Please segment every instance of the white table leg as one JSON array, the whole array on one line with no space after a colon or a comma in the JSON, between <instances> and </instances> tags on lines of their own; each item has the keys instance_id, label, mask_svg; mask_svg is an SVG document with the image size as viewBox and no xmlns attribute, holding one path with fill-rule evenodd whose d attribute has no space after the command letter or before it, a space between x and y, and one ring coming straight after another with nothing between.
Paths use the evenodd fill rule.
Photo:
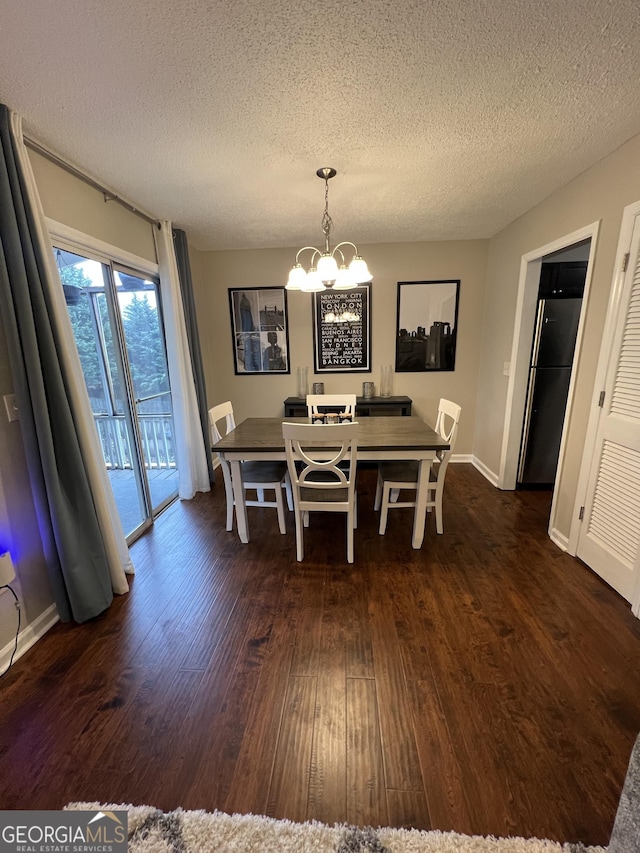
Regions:
<instances>
[{"instance_id":1,"label":"white table leg","mask_svg":"<svg viewBox=\"0 0 640 853\"><path fill-rule=\"evenodd\" d=\"M231 472L238 534L241 542L245 544L249 542L249 538L247 512L245 498L245 491L243 486L240 460L229 460Z\"/></svg>"},{"instance_id":2,"label":"white table leg","mask_svg":"<svg viewBox=\"0 0 640 853\"><path fill-rule=\"evenodd\" d=\"M423 543L426 519L426 515L430 464L430 460L426 459L420 460L416 497L416 501L412 541L412 547L415 549L420 549Z\"/></svg>"}]
</instances>

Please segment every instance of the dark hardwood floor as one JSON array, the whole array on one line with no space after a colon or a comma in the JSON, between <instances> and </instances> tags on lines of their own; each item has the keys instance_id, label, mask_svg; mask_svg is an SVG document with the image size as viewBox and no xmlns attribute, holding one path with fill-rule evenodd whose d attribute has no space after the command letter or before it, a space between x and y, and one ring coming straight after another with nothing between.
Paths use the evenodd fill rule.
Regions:
<instances>
[{"instance_id":1,"label":"dark hardwood floor","mask_svg":"<svg viewBox=\"0 0 640 853\"><path fill-rule=\"evenodd\" d=\"M499 492L468 464L450 466L445 494L445 534L438 537L431 517L422 550L410 548L411 511L390 512L387 534L380 538L372 506L376 473L361 473L355 565L347 565L343 517L315 515L306 534L306 560L296 563L293 517L289 515L287 536L279 535L274 509L249 509L251 542L245 546L224 529L224 495L221 483L209 494L173 505L131 549L137 572L129 595L118 598L106 614L86 625L57 625L24 656L0 683L0 809L58 808L70 801L83 800L260 813L287 818L432 828L480 834L537 836L593 844L607 844L632 744L640 728L640 625L626 603L578 561L561 552L546 535L550 496L542 492Z\"/></svg>"}]
</instances>

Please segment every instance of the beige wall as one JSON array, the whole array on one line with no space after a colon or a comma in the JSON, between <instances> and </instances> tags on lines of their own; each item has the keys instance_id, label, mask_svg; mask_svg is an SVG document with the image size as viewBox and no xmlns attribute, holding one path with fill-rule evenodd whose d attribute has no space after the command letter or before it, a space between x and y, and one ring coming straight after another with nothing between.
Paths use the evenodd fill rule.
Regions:
<instances>
[{"instance_id":1,"label":"beige wall","mask_svg":"<svg viewBox=\"0 0 640 853\"><path fill-rule=\"evenodd\" d=\"M16 561L17 579L14 585L22 601L21 630L28 632L33 623L52 605L52 598L41 545L23 448L19 421L7 422L3 404L0 413L0 546L12 545ZM155 252L151 225L115 202L105 203L102 194L39 155L29 152L45 213L48 217L140 256L155 261ZM15 631L15 611L10 593L0 594L0 651L13 642ZM0 397L13 392L14 388L8 358L4 329L0 323Z\"/></svg>"},{"instance_id":2,"label":"beige wall","mask_svg":"<svg viewBox=\"0 0 640 853\"><path fill-rule=\"evenodd\" d=\"M637 136L498 234L489 243L486 294L483 324L483 342L479 364L479 380L474 455L496 475L499 470L508 379L503 376L503 362L510 361L521 256L535 250L596 221L600 223L591 288L588 300L582 349L577 365L574 407L568 426L569 436L563 473L558 486L556 528L561 535L568 537L592 396L594 379L613 276L613 267L624 206L640 199L640 136Z\"/></svg>"},{"instance_id":3,"label":"beige wall","mask_svg":"<svg viewBox=\"0 0 640 853\"><path fill-rule=\"evenodd\" d=\"M73 176L41 155L29 150L29 155L44 210L47 217L128 252L156 263L156 255L151 224L114 201L105 202L103 194L80 179Z\"/></svg>"},{"instance_id":4,"label":"beige wall","mask_svg":"<svg viewBox=\"0 0 640 853\"><path fill-rule=\"evenodd\" d=\"M52 597L44 563L40 537L25 459L19 421L8 422L3 403L0 412L0 550L11 549L17 576L12 586L21 600L21 630L28 626L52 604ZM0 595L0 651L10 644L12 649L17 625L17 613L14 606L14 598L8 591ZM6 340L3 327L0 323L0 396L13 393L13 382L9 367Z\"/></svg>"},{"instance_id":5,"label":"beige wall","mask_svg":"<svg viewBox=\"0 0 640 853\"><path fill-rule=\"evenodd\" d=\"M263 376L236 376L234 372L228 296L229 287L281 287L295 258L295 249L191 253L192 267L200 333L202 339L209 406L228 399L233 402L237 420L250 416L278 416L282 414L284 398L296 395L296 367L309 367L309 384L315 380L324 381L326 393L354 392L361 395L363 381L372 380L379 386L381 364L394 364L397 290L397 281L461 279L456 369L452 372L394 374L394 394L408 395L414 400L414 412L433 423L440 397L444 396L459 402L463 411L457 447L459 453L472 453L481 327L486 271L487 241L460 241L454 242L368 245L359 247L374 275L372 286L372 373L313 375L312 296L298 292L288 292L288 308L291 375Z\"/></svg>"}]
</instances>

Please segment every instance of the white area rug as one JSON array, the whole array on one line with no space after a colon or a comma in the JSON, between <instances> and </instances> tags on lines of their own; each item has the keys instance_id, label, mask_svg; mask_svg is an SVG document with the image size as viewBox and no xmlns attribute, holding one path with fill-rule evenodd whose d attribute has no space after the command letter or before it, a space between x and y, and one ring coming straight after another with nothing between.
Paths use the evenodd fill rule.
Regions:
<instances>
[{"instance_id":1,"label":"white area rug","mask_svg":"<svg viewBox=\"0 0 640 853\"><path fill-rule=\"evenodd\" d=\"M208 853L215 850L224 853L352 853L604 853L605 848L569 844L561 845L549 840L468 836L450 832L426 831L386 828L360 828L344 825L331 826L316 822L300 824L252 815L229 815L221 812L185 811L180 809L164 813L152 807L93 803L71 803L65 808L76 810L127 810L129 814L129 853Z\"/></svg>"}]
</instances>

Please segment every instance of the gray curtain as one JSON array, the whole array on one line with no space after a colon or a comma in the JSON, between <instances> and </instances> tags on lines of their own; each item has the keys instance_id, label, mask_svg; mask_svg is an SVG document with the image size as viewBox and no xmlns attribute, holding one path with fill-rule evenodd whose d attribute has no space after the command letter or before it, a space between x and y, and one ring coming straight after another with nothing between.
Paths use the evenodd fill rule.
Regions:
<instances>
[{"instance_id":1,"label":"gray curtain","mask_svg":"<svg viewBox=\"0 0 640 853\"><path fill-rule=\"evenodd\" d=\"M61 620L83 622L101 613L110 605L113 595L108 559L97 517L75 425L68 378L64 376L58 357L60 336L49 294L58 283L51 279L50 247L42 243L11 131L9 109L0 104L0 306L7 343L32 491L54 598Z\"/></svg>"},{"instance_id":2,"label":"gray curtain","mask_svg":"<svg viewBox=\"0 0 640 853\"><path fill-rule=\"evenodd\" d=\"M209 450L211 444L208 417L207 396L196 314L186 235L184 231L174 228L172 231L186 327L193 374L200 417L207 455L210 482L214 482L214 475L211 454Z\"/></svg>"}]
</instances>

